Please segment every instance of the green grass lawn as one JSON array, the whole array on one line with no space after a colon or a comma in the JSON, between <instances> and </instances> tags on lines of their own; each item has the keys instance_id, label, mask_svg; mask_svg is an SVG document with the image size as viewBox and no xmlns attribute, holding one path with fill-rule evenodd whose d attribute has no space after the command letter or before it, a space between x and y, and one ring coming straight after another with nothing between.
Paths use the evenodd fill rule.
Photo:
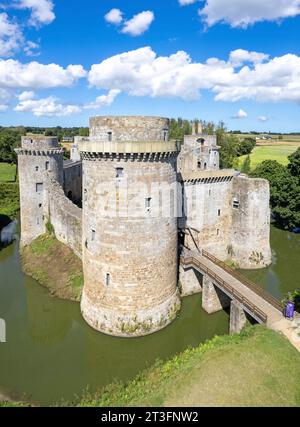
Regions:
<instances>
[{"instance_id":1,"label":"green grass lawn","mask_svg":"<svg viewBox=\"0 0 300 427\"><path fill-rule=\"evenodd\" d=\"M275 146L259 146L255 147L250 157L251 161L251 169L253 169L259 164L266 160L275 160L284 165L288 165L288 156L297 150L300 145L277 145ZM239 167L241 167L246 156L242 156L239 160Z\"/></svg>"},{"instance_id":2,"label":"green grass lawn","mask_svg":"<svg viewBox=\"0 0 300 427\"><path fill-rule=\"evenodd\" d=\"M101 406L105 407L158 406L166 407L187 406L197 407L206 406L273 406L300 406L300 354L286 339L277 333L260 326L248 328L239 335L217 337L195 349L188 350L165 363L159 362L153 367L142 373L126 385L118 384L112 385L104 390L100 391L98 395L88 395L80 402L79 406Z\"/></svg>"},{"instance_id":3,"label":"green grass lawn","mask_svg":"<svg viewBox=\"0 0 300 427\"><path fill-rule=\"evenodd\" d=\"M0 182L14 182L15 179L16 167L17 166L6 163L0 163Z\"/></svg>"}]
</instances>

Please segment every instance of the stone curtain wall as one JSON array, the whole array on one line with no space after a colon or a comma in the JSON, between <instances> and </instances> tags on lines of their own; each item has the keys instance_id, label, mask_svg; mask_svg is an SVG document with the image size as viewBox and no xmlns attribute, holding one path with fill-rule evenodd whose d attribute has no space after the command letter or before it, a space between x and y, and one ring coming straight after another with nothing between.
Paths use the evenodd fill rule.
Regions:
<instances>
[{"instance_id":1,"label":"stone curtain wall","mask_svg":"<svg viewBox=\"0 0 300 427\"><path fill-rule=\"evenodd\" d=\"M47 209L45 214L54 228L56 238L63 243L72 249L77 256L82 257L82 210L75 205L66 197L62 188L55 180L49 180L47 184L47 190L46 194L47 202Z\"/></svg>"},{"instance_id":2,"label":"stone curtain wall","mask_svg":"<svg viewBox=\"0 0 300 427\"><path fill-rule=\"evenodd\" d=\"M220 259L224 260L228 257L228 246L231 241L232 213L231 204L232 206L232 180L220 182L184 182L184 200L186 215L185 226L198 231L191 230L200 250L205 249ZM192 251L196 249L191 237L187 236L188 245Z\"/></svg>"},{"instance_id":3,"label":"stone curtain wall","mask_svg":"<svg viewBox=\"0 0 300 427\"><path fill-rule=\"evenodd\" d=\"M82 162L64 162L64 191L67 197L71 196L72 201L77 204L82 201Z\"/></svg>"}]
</instances>

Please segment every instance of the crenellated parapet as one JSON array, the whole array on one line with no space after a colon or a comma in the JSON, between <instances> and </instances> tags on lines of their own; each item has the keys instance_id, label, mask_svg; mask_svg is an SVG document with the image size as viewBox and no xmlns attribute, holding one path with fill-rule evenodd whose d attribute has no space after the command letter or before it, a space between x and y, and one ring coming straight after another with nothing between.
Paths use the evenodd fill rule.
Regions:
<instances>
[{"instance_id":1,"label":"crenellated parapet","mask_svg":"<svg viewBox=\"0 0 300 427\"><path fill-rule=\"evenodd\" d=\"M18 148L20 149L15 149L15 153L16 151L17 155L32 156L44 156L61 155L64 153L64 149L63 148L45 149L34 149Z\"/></svg>"}]
</instances>

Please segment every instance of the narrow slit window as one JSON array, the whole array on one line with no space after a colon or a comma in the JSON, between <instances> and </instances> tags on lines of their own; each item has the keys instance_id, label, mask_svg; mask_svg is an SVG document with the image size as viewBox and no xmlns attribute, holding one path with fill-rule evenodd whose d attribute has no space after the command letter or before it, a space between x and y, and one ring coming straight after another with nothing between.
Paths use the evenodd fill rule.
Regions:
<instances>
[{"instance_id":1,"label":"narrow slit window","mask_svg":"<svg viewBox=\"0 0 300 427\"><path fill-rule=\"evenodd\" d=\"M217 236L221 235L220 234L220 230L218 228L217 230Z\"/></svg>"},{"instance_id":2,"label":"narrow slit window","mask_svg":"<svg viewBox=\"0 0 300 427\"><path fill-rule=\"evenodd\" d=\"M111 278L109 273L106 274L105 283L107 287L110 286Z\"/></svg>"},{"instance_id":3,"label":"narrow slit window","mask_svg":"<svg viewBox=\"0 0 300 427\"><path fill-rule=\"evenodd\" d=\"M199 160L198 165L198 169L201 169L201 162Z\"/></svg>"},{"instance_id":4,"label":"narrow slit window","mask_svg":"<svg viewBox=\"0 0 300 427\"><path fill-rule=\"evenodd\" d=\"M45 167L46 171L49 170L49 164L48 160L45 164Z\"/></svg>"},{"instance_id":5,"label":"narrow slit window","mask_svg":"<svg viewBox=\"0 0 300 427\"><path fill-rule=\"evenodd\" d=\"M164 132L164 141L167 141L168 139L168 132L166 129Z\"/></svg>"},{"instance_id":6,"label":"narrow slit window","mask_svg":"<svg viewBox=\"0 0 300 427\"><path fill-rule=\"evenodd\" d=\"M111 142L112 140L112 132L109 132L107 133L108 137L108 141Z\"/></svg>"},{"instance_id":7,"label":"narrow slit window","mask_svg":"<svg viewBox=\"0 0 300 427\"><path fill-rule=\"evenodd\" d=\"M221 215L221 210L219 208L218 213L219 218Z\"/></svg>"},{"instance_id":8,"label":"narrow slit window","mask_svg":"<svg viewBox=\"0 0 300 427\"><path fill-rule=\"evenodd\" d=\"M148 212L149 212L151 208L151 204L152 198L149 197L145 199L145 206Z\"/></svg>"},{"instance_id":9,"label":"narrow slit window","mask_svg":"<svg viewBox=\"0 0 300 427\"><path fill-rule=\"evenodd\" d=\"M124 169L119 167L117 168L116 169L116 178L123 178L124 174Z\"/></svg>"},{"instance_id":10,"label":"narrow slit window","mask_svg":"<svg viewBox=\"0 0 300 427\"><path fill-rule=\"evenodd\" d=\"M96 234L95 230L92 230L91 235L91 240L94 241L95 241Z\"/></svg>"}]
</instances>

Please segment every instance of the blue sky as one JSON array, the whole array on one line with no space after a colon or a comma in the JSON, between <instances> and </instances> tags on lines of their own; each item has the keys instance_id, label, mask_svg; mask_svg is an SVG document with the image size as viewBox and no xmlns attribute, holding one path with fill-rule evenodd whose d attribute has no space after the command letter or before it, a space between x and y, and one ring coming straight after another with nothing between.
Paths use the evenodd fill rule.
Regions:
<instances>
[{"instance_id":1,"label":"blue sky","mask_svg":"<svg viewBox=\"0 0 300 427\"><path fill-rule=\"evenodd\" d=\"M91 115L138 114L161 115L169 117L199 118L216 121L224 120L229 129L289 132L300 131L299 117L300 107L300 47L299 42L300 0L208 0L204 1L190 0L84 0L2 0L0 11L0 125L73 126L86 126ZM105 17L113 9L119 9Z\"/></svg>"}]
</instances>

